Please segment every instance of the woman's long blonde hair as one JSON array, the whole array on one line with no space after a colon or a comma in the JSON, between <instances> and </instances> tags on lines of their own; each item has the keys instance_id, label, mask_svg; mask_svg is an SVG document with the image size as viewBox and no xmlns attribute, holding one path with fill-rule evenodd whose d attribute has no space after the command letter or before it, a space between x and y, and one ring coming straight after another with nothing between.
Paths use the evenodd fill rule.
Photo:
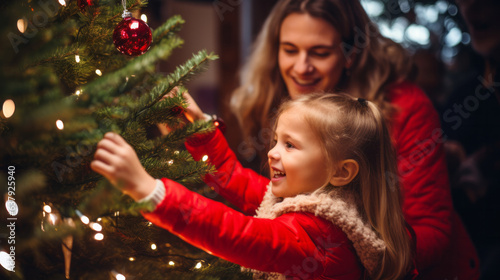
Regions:
<instances>
[{"instance_id":1,"label":"woman's long blonde hair","mask_svg":"<svg viewBox=\"0 0 500 280\"><path fill-rule=\"evenodd\" d=\"M327 91L343 91L348 92L354 96L364 98L374 102L383 110L384 116L389 117L391 107L386 100L386 91L388 86L397 81L405 79L411 70L410 58L401 46L382 36L367 15L358 0L282 0L277 3L266 20L260 33L255 42L247 64L243 67L241 75L241 86L233 93L230 104L232 110L238 120L246 139L257 136L262 130L270 127L270 122L273 112L288 94L286 87L280 74L278 62L279 38L281 24L286 17L293 13L309 14L314 17L323 19L330 23L342 36L342 46L345 56L354 60L348 74L345 70L336 89L327 89Z\"/></svg>"},{"instance_id":2,"label":"woman's long blonde hair","mask_svg":"<svg viewBox=\"0 0 500 280\"><path fill-rule=\"evenodd\" d=\"M413 266L414 251L402 211L396 155L385 120L381 112L374 103L344 94L324 94L313 93L285 103L281 106L278 115L292 107L298 106L302 109L306 122L321 140L324 152L331 167L337 162L347 159L354 159L359 165L359 173L349 185L342 187L354 194L360 214L386 244L386 249L380 266L374 275L370 275L372 279L403 279Z\"/></svg>"}]
</instances>

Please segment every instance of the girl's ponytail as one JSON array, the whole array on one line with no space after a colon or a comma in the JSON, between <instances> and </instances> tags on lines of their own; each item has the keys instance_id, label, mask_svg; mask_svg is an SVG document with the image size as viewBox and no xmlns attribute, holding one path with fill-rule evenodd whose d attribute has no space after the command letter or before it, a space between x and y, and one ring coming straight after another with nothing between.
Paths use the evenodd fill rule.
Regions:
<instances>
[{"instance_id":1,"label":"girl's ponytail","mask_svg":"<svg viewBox=\"0 0 500 280\"><path fill-rule=\"evenodd\" d=\"M367 105L370 110L377 128L378 140L378 149L380 154L378 162L369 163L370 167L375 172L370 172L369 178L370 182L361 182L362 198L368 220L386 243L386 249L378 275L374 275L374 279L400 279L409 272L412 267L414 255L413 249L402 211L402 206L396 157L396 153L391 141L390 135L382 114L376 105L371 102L367 102ZM379 166L380 170L376 170Z\"/></svg>"}]
</instances>

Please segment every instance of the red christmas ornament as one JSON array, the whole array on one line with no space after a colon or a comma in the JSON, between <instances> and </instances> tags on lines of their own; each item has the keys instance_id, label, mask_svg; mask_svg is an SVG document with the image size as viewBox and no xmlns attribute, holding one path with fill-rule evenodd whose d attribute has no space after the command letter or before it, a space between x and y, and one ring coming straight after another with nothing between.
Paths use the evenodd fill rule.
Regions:
<instances>
[{"instance_id":1,"label":"red christmas ornament","mask_svg":"<svg viewBox=\"0 0 500 280\"><path fill-rule=\"evenodd\" d=\"M79 8L81 12L84 12L88 6L93 6L94 4L94 0L78 0L77 3Z\"/></svg>"},{"instance_id":2,"label":"red christmas ornament","mask_svg":"<svg viewBox=\"0 0 500 280\"><path fill-rule=\"evenodd\" d=\"M184 108L183 108L179 106L176 106L171 109L171 111L173 116L179 116L183 114L184 112Z\"/></svg>"},{"instance_id":3,"label":"red christmas ornament","mask_svg":"<svg viewBox=\"0 0 500 280\"><path fill-rule=\"evenodd\" d=\"M139 19L133 18L130 16L124 16L123 20L117 25L114 31L113 36L113 40L114 44L118 50L124 54L131 56L137 56L142 54L146 52L149 48L151 44L152 40L152 34L151 30L147 24L143 21Z\"/></svg>"}]
</instances>

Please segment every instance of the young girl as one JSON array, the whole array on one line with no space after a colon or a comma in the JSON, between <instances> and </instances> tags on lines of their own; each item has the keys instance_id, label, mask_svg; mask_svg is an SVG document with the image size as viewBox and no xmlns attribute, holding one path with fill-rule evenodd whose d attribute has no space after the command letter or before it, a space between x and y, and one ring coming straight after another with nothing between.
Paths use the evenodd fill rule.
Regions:
<instances>
[{"instance_id":1,"label":"young girl","mask_svg":"<svg viewBox=\"0 0 500 280\"><path fill-rule=\"evenodd\" d=\"M242 167L233 168L236 161L219 131L190 140L188 145L209 144L217 151L208 158L219 170L215 177L235 177L242 182L237 189L222 188L218 191L248 213L256 212L255 217L247 216L224 205L201 196L168 179L156 180L145 172L132 148L119 135L108 133L99 144L91 167L136 200L150 200L157 206L153 212L143 215L152 222L176 234L188 242L222 258L254 270L255 276L265 279L360 279L396 279L413 278L416 274L413 263L414 254L411 239L402 214L395 156L388 131L380 112L374 104L365 100L337 94L311 94L283 104L278 113L274 133L273 148L268 152L271 180L267 188L260 182L252 182L251 178L242 179ZM228 151L222 157L220 150Z\"/></svg>"}]
</instances>

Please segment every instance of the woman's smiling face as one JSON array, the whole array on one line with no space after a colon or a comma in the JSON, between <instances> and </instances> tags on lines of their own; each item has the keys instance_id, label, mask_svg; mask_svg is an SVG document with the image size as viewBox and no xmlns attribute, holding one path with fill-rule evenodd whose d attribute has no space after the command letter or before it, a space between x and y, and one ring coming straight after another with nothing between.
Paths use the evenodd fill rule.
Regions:
<instances>
[{"instance_id":1,"label":"woman's smiling face","mask_svg":"<svg viewBox=\"0 0 500 280\"><path fill-rule=\"evenodd\" d=\"M346 66L346 58L341 48L341 35L331 24L322 19L313 17L308 14L291 13L283 21L280 29L278 59L280 72L288 90L290 96L293 100L302 94L314 92L329 91L334 90L339 81Z\"/></svg>"}]
</instances>

